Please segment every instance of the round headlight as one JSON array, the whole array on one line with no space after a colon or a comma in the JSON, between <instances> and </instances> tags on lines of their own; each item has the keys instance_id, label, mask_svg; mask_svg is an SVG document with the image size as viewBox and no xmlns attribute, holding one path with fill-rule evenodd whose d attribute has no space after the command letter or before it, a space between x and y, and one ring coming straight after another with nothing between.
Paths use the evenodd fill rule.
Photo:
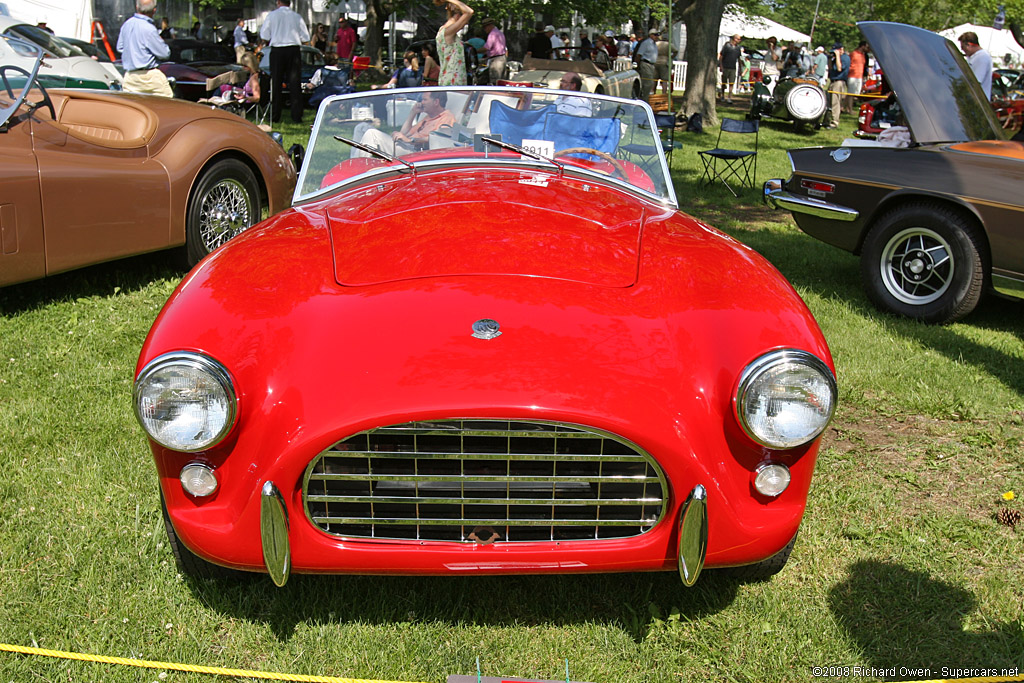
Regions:
<instances>
[{"instance_id":1,"label":"round headlight","mask_svg":"<svg viewBox=\"0 0 1024 683\"><path fill-rule=\"evenodd\" d=\"M770 352L758 358L745 369L740 379L735 405L738 419L747 434L758 443L773 449L793 448L810 442L821 434L833 415L836 402L836 382L828 366L812 354L800 350L787 349Z\"/></svg>"},{"instance_id":2,"label":"round headlight","mask_svg":"<svg viewBox=\"0 0 1024 683\"><path fill-rule=\"evenodd\" d=\"M211 447L224 438L233 426L236 414L237 400L231 379L225 368L212 359L197 353L177 352L158 357L149 363L140 374L134 385L134 409L138 420L148 435L156 442L169 449L188 452L198 451Z\"/></svg>"}]
</instances>

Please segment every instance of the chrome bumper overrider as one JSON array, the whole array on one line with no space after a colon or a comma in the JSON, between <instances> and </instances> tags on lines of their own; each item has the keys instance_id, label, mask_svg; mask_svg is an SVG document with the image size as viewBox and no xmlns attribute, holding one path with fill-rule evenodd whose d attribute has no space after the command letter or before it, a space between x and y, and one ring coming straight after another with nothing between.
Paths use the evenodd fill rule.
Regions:
<instances>
[{"instance_id":1,"label":"chrome bumper overrider","mask_svg":"<svg viewBox=\"0 0 1024 683\"><path fill-rule=\"evenodd\" d=\"M705 562L708 538L708 528L706 490L702 485L696 485L681 507L678 533L679 537L678 558L679 574L685 586L693 586L697 580Z\"/></svg>"},{"instance_id":2,"label":"chrome bumper overrider","mask_svg":"<svg viewBox=\"0 0 1024 683\"><path fill-rule=\"evenodd\" d=\"M782 189L784 182L780 179L770 179L763 184L763 194L764 202L771 208L787 210L796 213L802 213L828 219L847 222L854 221L859 217L859 212L854 209L812 198L795 195Z\"/></svg>"},{"instance_id":3,"label":"chrome bumper overrider","mask_svg":"<svg viewBox=\"0 0 1024 683\"><path fill-rule=\"evenodd\" d=\"M261 539L264 561L270 577L278 587L284 586L290 576L291 562L288 515L283 497L273 481L266 481L262 487L260 513ZM703 568L706 557L708 538L707 497L705 488L701 485L696 485L681 507L678 529L679 542L678 551L679 574L685 586L694 586Z\"/></svg>"},{"instance_id":4,"label":"chrome bumper overrider","mask_svg":"<svg viewBox=\"0 0 1024 683\"><path fill-rule=\"evenodd\" d=\"M289 530L288 513L282 496L273 481L266 481L262 488L260 514L261 540L265 565L272 580L279 587L283 587L289 578L291 567L291 558L288 534Z\"/></svg>"}]
</instances>

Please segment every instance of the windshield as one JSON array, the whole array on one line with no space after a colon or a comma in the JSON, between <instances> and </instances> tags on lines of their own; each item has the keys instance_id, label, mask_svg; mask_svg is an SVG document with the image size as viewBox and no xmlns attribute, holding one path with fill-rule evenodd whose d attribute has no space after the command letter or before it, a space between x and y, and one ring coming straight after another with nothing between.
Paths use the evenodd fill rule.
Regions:
<instances>
[{"instance_id":1,"label":"windshield","mask_svg":"<svg viewBox=\"0 0 1024 683\"><path fill-rule=\"evenodd\" d=\"M375 175L408 172L434 167L480 165L530 168L561 174L586 175L676 206L676 199L665 160L660 134L649 106L642 102L576 92L516 87L479 87L475 88L399 88L327 98L320 107L295 194L296 203Z\"/></svg>"},{"instance_id":2,"label":"windshield","mask_svg":"<svg viewBox=\"0 0 1024 683\"><path fill-rule=\"evenodd\" d=\"M29 40L55 56L60 58L75 57L86 57L85 53L76 47L71 45L63 40L54 36L40 28L27 24L13 25L8 30L9 34Z\"/></svg>"}]
</instances>

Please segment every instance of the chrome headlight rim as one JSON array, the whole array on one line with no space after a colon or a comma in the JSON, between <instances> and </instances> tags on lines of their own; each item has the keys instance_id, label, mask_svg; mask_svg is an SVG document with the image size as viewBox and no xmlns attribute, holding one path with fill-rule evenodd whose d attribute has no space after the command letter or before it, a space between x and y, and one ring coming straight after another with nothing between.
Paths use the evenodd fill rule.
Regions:
<instances>
[{"instance_id":1,"label":"chrome headlight rim","mask_svg":"<svg viewBox=\"0 0 1024 683\"><path fill-rule=\"evenodd\" d=\"M233 378L225 366L215 359L201 352L187 351L173 351L158 356L147 363L139 374L133 386L133 411L138 422L148 437L163 447L177 452L194 453L206 451L219 445L233 430L238 417L238 399ZM186 366L206 372L220 385L227 397L228 412L224 425L213 437L194 447L185 448L178 445L170 445L163 442L150 432L140 412L140 392L147 381L155 374L172 366Z\"/></svg>"},{"instance_id":2,"label":"chrome headlight rim","mask_svg":"<svg viewBox=\"0 0 1024 683\"><path fill-rule=\"evenodd\" d=\"M834 415L838 396L835 376L827 364L815 354L800 349L790 348L783 348L770 351L760 356L747 365L740 377L733 401L734 415L745 434L757 444L773 450L789 450L802 447L814 441L821 436ZM829 414L818 429L814 430L806 439L798 443L786 444L773 443L759 436L749 423L743 409L748 394L756 379L766 372L776 367L788 363L794 363L806 366L817 372L826 380L831 397Z\"/></svg>"}]
</instances>

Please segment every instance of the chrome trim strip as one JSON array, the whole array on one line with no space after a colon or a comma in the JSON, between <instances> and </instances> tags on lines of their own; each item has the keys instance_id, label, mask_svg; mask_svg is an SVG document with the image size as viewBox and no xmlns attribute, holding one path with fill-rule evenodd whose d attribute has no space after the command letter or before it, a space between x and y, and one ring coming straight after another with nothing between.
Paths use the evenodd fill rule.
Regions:
<instances>
[{"instance_id":1,"label":"chrome trim strip","mask_svg":"<svg viewBox=\"0 0 1024 683\"><path fill-rule=\"evenodd\" d=\"M602 520L588 519L545 519L541 520L527 519L461 518L456 519L434 518L400 518L318 517L313 518L316 522L342 524L370 524L436 526L478 526L482 525L503 527L508 525L511 520L513 526L594 526L598 524L602 526L637 526L653 524L653 519Z\"/></svg>"},{"instance_id":2,"label":"chrome trim strip","mask_svg":"<svg viewBox=\"0 0 1024 683\"><path fill-rule=\"evenodd\" d=\"M260 510L260 530L263 555L265 564L271 579L279 587L284 586L290 575L291 563L288 514L283 497L273 481L266 481L262 488Z\"/></svg>"},{"instance_id":3,"label":"chrome trim strip","mask_svg":"<svg viewBox=\"0 0 1024 683\"><path fill-rule=\"evenodd\" d=\"M551 499L484 498L439 498L416 496L405 497L399 496L340 496L307 494L306 499L312 502L362 503L417 504L423 503L432 504L496 505L536 506L535 505L550 507L552 503ZM601 505L656 505L662 502L662 498L625 498L621 499L601 499ZM593 505L594 499L558 499L558 505Z\"/></svg>"},{"instance_id":4,"label":"chrome trim strip","mask_svg":"<svg viewBox=\"0 0 1024 683\"><path fill-rule=\"evenodd\" d=\"M806 197L795 195L775 186L774 182L781 182L775 178L764 183L763 190L765 203L771 208L787 210L796 213L801 213L827 219L849 222L859 219L859 212L854 209Z\"/></svg>"},{"instance_id":5,"label":"chrome trim strip","mask_svg":"<svg viewBox=\"0 0 1024 683\"><path fill-rule=\"evenodd\" d=\"M636 444L606 431L576 424L524 419L454 418L387 426L360 432L337 442L309 462L302 483L303 509L310 523L335 538L359 540L434 541L468 544L472 526L497 526L506 535L517 527L551 526L550 541L571 542L635 537L649 531L667 515L669 484L657 461ZM524 437L547 438L552 444L538 444L546 453L472 453L472 436L505 440L511 447L513 439ZM451 437L455 448L470 448L467 453L432 450L417 451L373 450L375 436L405 439L410 448L419 448L419 437ZM416 538L399 535L385 536L375 526L398 525L437 526L466 526L458 539L421 537L419 528L415 529ZM397 467L418 472L425 464L437 463L443 474L371 474L381 460L387 468ZM483 522L469 519L478 511L466 510L469 505L506 507L504 519ZM593 537L556 538L555 527L594 526ZM415 505L418 517L393 519L395 509L374 510L375 505ZM553 464L546 467L552 474L510 474L513 463L529 468L531 462ZM356 473L314 472L335 458L356 469ZM596 454L597 442L588 453L559 453L561 446L574 451L587 440L613 442L600 444L601 451L612 450L606 455ZM604 466L646 467L646 474L604 474ZM327 530L330 523L345 525L337 520L351 520L351 526L370 526L368 533L354 534L349 530ZM562 462L590 468L588 473L574 476L554 473ZM636 533L619 536L601 536L601 528L638 526ZM546 516L542 519L514 519L511 508L519 506ZM554 519L558 508L571 515L573 508L588 515L587 521ZM479 466L499 472L476 475L465 470L475 459L495 464ZM325 487L331 482L350 484L355 490L333 492ZM630 506L643 507L629 520L621 520L621 511ZM333 504L370 508L338 510L335 518L326 506ZM373 495L375 482L392 482L381 487L382 496ZM601 486L614 486L608 498L603 498ZM583 498L577 489L593 491L595 498ZM431 510L429 506L460 506L454 510ZM502 542L537 542L549 539L530 538ZM607 505L610 519L604 518L600 508ZM496 498L481 497L493 487ZM510 492L523 492L525 498L514 498ZM551 498L542 498L550 487ZM431 489L442 495L431 498ZM393 495L407 490L410 496ZM492 517L493 509L483 513Z\"/></svg>"},{"instance_id":6,"label":"chrome trim strip","mask_svg":"<svg viewBox=\"0 0 1024 683\"><path fill-rule=\"evenodd\" d=\"M679 540L678 555L678 565L680 577L685 586L690 587L695 584L703 568L706 556L708 539L707 497L705 488L701 485L696 485L681 507L678 531Z\"/></svg>"},{"instance_id":7,"label":"chrome trim strip","mask_svg":"<svg viewBox=\"0 0 1024 683\"><path fill-rule=\"evenodd\" d=\"M1024 280L1019 279L1004 275L993 273L992 278L993 288L1000 294L1015 298L1024 298Z\"/></svg>"},{"instance_id":8,"label":"chrome trim strip","mask_svg":"<svg viewBox=\"0 0 1024 683\"><path fill-rule=\"evenodd\" d=\"M641 475L577 476L476 476L468 477L461 475L391 475L359 474L311 474L308 480L317 481L386 481L401 482L405 481L414 482L464 482L470 480L476 482L536 482L556 484L560 482L568 483L579 482L593 483L606 482L659 482L660 478Z\"/></svg>"}]
</instances>

